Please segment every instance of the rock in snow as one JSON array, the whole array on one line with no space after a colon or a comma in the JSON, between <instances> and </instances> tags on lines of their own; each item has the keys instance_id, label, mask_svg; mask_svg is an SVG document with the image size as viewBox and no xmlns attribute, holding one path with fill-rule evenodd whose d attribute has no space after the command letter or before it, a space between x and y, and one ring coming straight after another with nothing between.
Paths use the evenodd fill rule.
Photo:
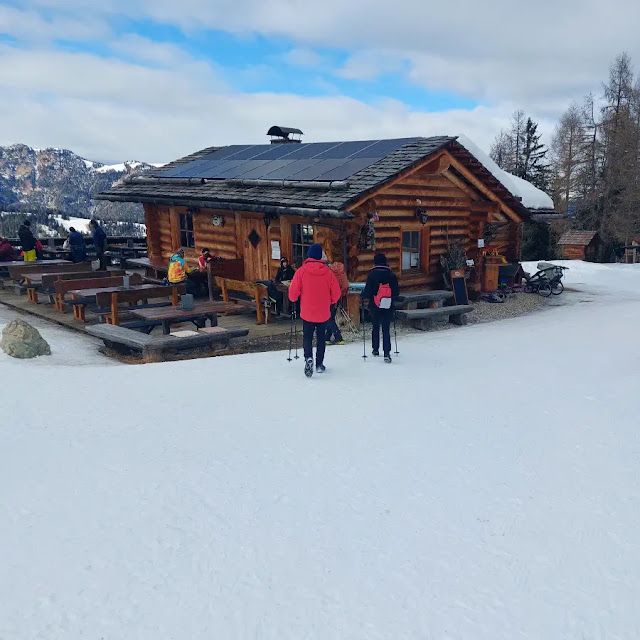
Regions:
<instances>
[{"instance_id":1,"label":"rock in snow","mask_svg":"<svg viewBox=\"0 0 640 640\"><path fill-rule=\"evenodd\" d=\"M28 323L20 319L15 319L5 326L0 343L0 347L9 355L16 358L28 359L43 355L51 355L51 350L49 345L42 337L38 330Z\"/></svg>"}]
</instances>

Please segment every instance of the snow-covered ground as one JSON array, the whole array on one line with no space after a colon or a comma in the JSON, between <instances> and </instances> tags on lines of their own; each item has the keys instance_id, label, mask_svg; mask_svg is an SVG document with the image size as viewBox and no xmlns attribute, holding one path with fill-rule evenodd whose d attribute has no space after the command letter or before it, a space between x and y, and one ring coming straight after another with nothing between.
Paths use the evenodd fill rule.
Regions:
<instances>
[{"instance_id":1,"label":"snow-covered ground","mask_svg":"<svg viewBox=\"0 0 640 640\"><path fill-rule=\"evenodd\" d=\"M326 374L305 379L300 361L288 363L281 352L139 366L109 365L93 344L51 328L42 330L55 355L27 363L0 357L0 405L4 419L0 433L0 638L25 640L130 639L385 639L634 639L640 637L640 438L636 401L640 380L640 266L568 264L567 291L544 312L504 321L403 338L393 365L361 357L361 344L328 349Z\"/></svg>"},{"instance_id":2,"label":"snow-covered ground","mask_svg":"<svg viewBox=\"0 0 640 640\"><path fill-rule=\"evenodd\" d=\"M73 226L76 230L85 235L91 235L91 229L89 225L90 219L85 218L69 217L69 219L64 219L60 216L55 216L56 221L64 227L67 231ZM146 226L141 223L133 223L143 235L146 230ZM118 225L127 224L122 222L117 222Z\"/></svg>"}]
</instances>

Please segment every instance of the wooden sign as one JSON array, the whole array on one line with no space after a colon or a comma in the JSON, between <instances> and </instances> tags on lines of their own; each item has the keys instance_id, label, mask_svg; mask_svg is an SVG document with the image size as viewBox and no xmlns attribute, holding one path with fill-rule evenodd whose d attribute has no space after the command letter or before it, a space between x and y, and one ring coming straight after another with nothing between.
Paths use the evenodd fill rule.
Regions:
<instances>
[{"instance_id":1,"label":"wooden sign","mask_svg":"<svg viewBox=\"0 0 640 640\"><path fill-rule=\"evenodd\" d=\"M467 288L466 284L465 273L463 269L450 270L450 275L453 293L454 293L454 298L456 305L468 305L469 303Z\"/></svg>"}]
</instances>

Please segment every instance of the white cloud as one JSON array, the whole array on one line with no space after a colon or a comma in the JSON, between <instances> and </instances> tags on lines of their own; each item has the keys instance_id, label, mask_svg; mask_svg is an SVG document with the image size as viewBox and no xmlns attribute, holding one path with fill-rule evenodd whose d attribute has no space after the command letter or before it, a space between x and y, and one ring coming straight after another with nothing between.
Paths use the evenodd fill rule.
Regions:
<instances>
[{"instance_id":1,"label":"white cloud","mask_svg":"<svg viewBox=\"0 0 640 640\"><path fill-rule=\"evenodd\" d=\"M401 73L404 66L404 62L401 56L391 52L379 50L363 50L355 53L348 58L342 68L337 70L336 74L347 79L362 80L372 80L384 74L397 73Z\"/></svg>"},{"instance_id":2,"label":"white cloud","mask_svg":"<svg viewBox=\"0 0 640 640\"><path fill-rule=\"evenodd\" d=\"M294 48L279 57L284 63L295 66L314 68L321 68L327 64L324 57L311 49L298 48Z\"/></svg>"},{"instance_id":3,"label":"white cloud","mask_svg":"<svg viewBox=\"0 0 640 640\"><path fill-rule=\"evenodd\" d=\"M111 31L109 25L103 18L95 16L79 18L63 14L59 14L50 19L46 19L34 10L21 10L5 5L0 5L0 34L35 42L55 39L78 40L88 40L108 37Z\"/></svg>"},{"instance_id":4,"label":"white cloud","mask_svg":"<svg viewBox=\"0 0 640 640\"><path fill-rule=\"evenodd\" d=\"M0 86L3 135L42 146L70 146L97 160L116 161L132 156L159 162L213 143L262 141L268 125L276 123L302 127L308 140L465 132L485 149L515 107L523 107L539 120L541 130L547 130L569 101L589 91L598 92L612 58L623 49L640 61L640 42L636 34L640 8L635 0L613 0L607 4L594 0L541 0L536 4L507 0L480 3L470 0L429 3L422 0L325 0L320 11L311 12L306 0L102 0L23 0L21 10L0 6L0 30L19 38L39 42L40 50L0 46ZM274 72L271 59L259 60L233 78L213 63L195 59L171 43L157 43L136 35L108 39L108 21L125 16L158 21L194 33L214 29L242 35L284 39L295 44L279 61L311 69L325 61L314 49L336 48L351 53L337 76L365 82L383 73L398 73L416 86L463 95L486 105L472 110L452 110L436 113L411 108L392 100L369 104L337 94L327 78L309 74L309 84L326 87L326 97L307 98L291 95L240 93L229 88L237 80L241 87ZM57 51L45 43L53 38L90 39L92 33L118 57L109 58Z\"/></svg>"},{"instance_id":5,"label":"white cloud","mask_svg":"<svg viewBox=\"0 0 640 640\"><path fill-rule=\"evenodd\" d=\"M275 123L301 127L307 141L466 133L486 149L494 132L508 121L508 111L480 108L470 111L456 110L439 113L416 112L394 99L368 104L344 96L312 97L270 93L248 94L232 92L198 61L158 69L87 54L70 54L48 50L25 52L6 45L0 47L0 92L9 99L0 101L0 119L4 124L0 144L24 142L33 146L68 147L88 158L110 163L129 158L158 162L167 161L213 144L266 142L266 130Z\"/></svg>"}]
</instances>

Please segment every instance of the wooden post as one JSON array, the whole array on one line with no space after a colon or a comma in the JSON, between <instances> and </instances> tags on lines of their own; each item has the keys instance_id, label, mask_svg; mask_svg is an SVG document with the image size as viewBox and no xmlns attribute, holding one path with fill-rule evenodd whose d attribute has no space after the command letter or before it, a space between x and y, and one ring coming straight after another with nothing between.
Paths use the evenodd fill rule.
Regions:
<instances>
[{"instance_id":1,"label":"wooden post","mask_svg":"<svg viewBox=\"0 0 640 640\"><path fill-rule=\"evenodd\" d=\"M111 324L115 325L119 325L119 318L118 297L118 293L114 291L111 295Z\"/></svg>"},{"instance_id":2,"label":"wooden post","mask_svg":"<svg viewBox=\"0 0 640 640\"><path fill-rule=\"evenodd\" d=\"M264 310L261 304L260 295L260 288L256 286L255 291L255 299L257 318L257 324L265 324L265 315Z\"/></svg>"},{"instance_id":3,"label":"wooden post","mask_svg":"<svg viewBox=\"0 0 640 640\"><path fill-rule=\"evenodd\" d=\"M207 279L209 295L209 301L213 301L212 281L212 277L211 262L207 262L206 264L207 274Z\"/></svg>"},{"instance_id":4,"label":"wooden post","mask_svg":"<svg viewBox=\"0 0 640 640\"><path fill-rule=\"evenodd\" d=\"M179 300L178 295L178 288L179 287L175 286L172 289L172 305L177 308Z\"/></svg>"}]
</instances>

